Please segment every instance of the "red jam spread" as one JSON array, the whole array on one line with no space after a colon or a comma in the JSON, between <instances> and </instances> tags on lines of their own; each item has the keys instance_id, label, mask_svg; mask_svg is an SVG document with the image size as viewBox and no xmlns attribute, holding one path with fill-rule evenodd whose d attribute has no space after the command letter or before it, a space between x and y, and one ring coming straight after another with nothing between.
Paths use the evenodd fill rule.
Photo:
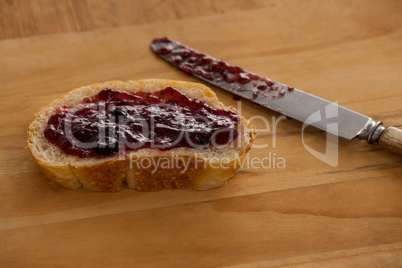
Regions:
<instances>
[{"instance_id":1,"label":"red jam spread","mask_svg":"<svg viewBox=\"0 0 402 268\"><path fill-rule=\"evenodd\" d=\"M240 94L244 98L255 99L260 95L273 100L284 97L285 93L293 91L293 88L274 81L268 78L262 77L254 73L245 70L240 67L232 65L225 61L217 59L211 56L207 55L185 45L165 37L154 39L151 44L151 48L156 54L185 72L191 74L215 85L229 90L235 94L242 91L250 94Z\"/></svg>"},{"instance_id":2,"label":"red jam spread","mask_svg":"<svg viewBox=\"0 0 402 268\"><path fill-rule=\"evenodd\" d=\"M239 115L232 111L221 109L216 109L208 105L204 101L193 99L171 87L167 87L163 90L151 93L141 92L124 92L106 89L91 97L85 98L83 102L73 107L58 107L56 113L49 118L44 134L49 142L60 147L64 153L82 158L89 157L100 157L114 155L145 148L156 148L160 150L167 150L179 147L195 148L230 144L238 135L237 126L240 122Z\"/></svg>"}]
</instances>

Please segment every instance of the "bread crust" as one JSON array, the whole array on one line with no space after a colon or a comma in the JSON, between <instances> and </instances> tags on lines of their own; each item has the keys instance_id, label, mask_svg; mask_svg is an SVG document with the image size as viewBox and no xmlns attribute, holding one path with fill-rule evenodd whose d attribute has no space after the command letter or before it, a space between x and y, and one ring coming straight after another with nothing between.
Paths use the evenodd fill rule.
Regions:
<instances>
[{"instance_id":1,"label":"bread crust","mask_svg":"<svg viewBox=\"0 0 402 268\"><path fill-rule=\"evenodd\" d=\"M79 189L82 185L76 176L73 172L71 166L68 164L62 164L58 165L49 163L40 159L37 152L33 149L33 145L31 140L33 133L28 129L28 148L35 162L44 175L49 181L70 189Z\"/></svg>"},{"instance_id":2,"label":"bread crust","mask_svg":"<svg viewBox=\"0 0 402 268\"><path fill-rule=\"evenodd\" d=\"M154 149L146 149L144 153L135 152L128 158L111 157L91 164L83 164L74 157L67 155L68 163L53 162L43 158L35 143L36 139L35 135L44 135L37 132L37 126L39 119L45 112L58 106L76 94L81 94L85 91L92 95L105 88L109 88L130 91L156 91L171 86L194 98L203 99L211 106L228 109L237 112L233 107L228 107L223 105L212 90L201 84L188 82L159 79L144 80L123 82L119 81L113 81L95 84L75 89L46 105L37 113L28 130L28 147L35 162L49 180L57 183L65 188L76 189L82 186L90 190L97 191L111 192L120 191L125 180L129 188L136 189L140 191L151 191L171 188L205 190L221 186L225 184L232 175L240 168L242 160L250 149L255 138L255 127L240 114L243 135L237 139L244 138L243 143L237 152L238 155L233 157L224 163L215 164L213 160L190 153L175 152L175 150L161 151ZM134 163L147 159L151 164L144 169ZM177 166L177 159L183 159L186 168ZM161 168L160 164L163 158L165 168ZM55 150L59 150L56 146L49 144Z\"/></svg>"}]
</instances>

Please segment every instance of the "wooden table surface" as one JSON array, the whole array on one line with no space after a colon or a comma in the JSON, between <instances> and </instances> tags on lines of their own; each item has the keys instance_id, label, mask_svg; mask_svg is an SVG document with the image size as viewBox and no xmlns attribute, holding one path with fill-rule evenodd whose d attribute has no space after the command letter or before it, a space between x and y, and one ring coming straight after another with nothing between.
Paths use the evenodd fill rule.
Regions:
<instances>
[{"instance_id":1,"label":"wooden table surface","mask_svg":"<svg viewBox=\"0 0 402 268\"><path fill-rule=\"evenodd\" d=\"M224 187L207 191L167 190L147 193L130 190L126 187L119 193L91 192L81 188L75 191L53 187L46 181L26 150L26 129L36 111L51 100L81 85L110 80L157 78L199 81L173 68L153 55L147 46L154 37L165 35L252 71L320 96L393 126L402 127L402 1L393 0L373 1L368 0L332 1L309 0L225 1L124 1L67 0L18 1L2 0L0 4L0 103L0 267L143 267L212 267L221 266L244 267L400 267L402 260L402 158L360 141L339 140L338 163L334 168L311 155L302 144L301 124L293 120L279 120L274 130L272 122L278 120L280 115L246 101L234 101L231 95L217 88L212 88L226 105L241 106L242 113L258 127L257 147L250 150L250 159L263 159L271 155L271 166L245 165ZM306 129L304 142L316 151L325 152L326 134L314 129ZM269 130L261 118L267 119L270 124Z\"/></svg>"}]
</instances>

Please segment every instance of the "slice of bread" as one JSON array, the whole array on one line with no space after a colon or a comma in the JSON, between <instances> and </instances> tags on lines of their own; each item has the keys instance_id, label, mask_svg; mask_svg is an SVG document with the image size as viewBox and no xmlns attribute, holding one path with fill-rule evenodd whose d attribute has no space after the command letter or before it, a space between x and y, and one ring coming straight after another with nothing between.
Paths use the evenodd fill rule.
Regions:
<instances>
[{"instance_id":1,"label":"slice of bread","mask_svg":"<svg viewBox=\"0 0 402 268\"><path fill-rule=\"evenodd\" d=\"M113 81L89 85L78 88L53 101L44 107L37 113L28 130L28 147L36 163L49 180L67 188L76 189L82 186L90 190L112 192L120 190L125 180L128 187L143 191L149 191L172 188L206 190L224 185L228 180L239 168L255 137L255 130L249 121L240 115L241 122L238 126L239 135L235 141L228 145L216 147L196 148L176 148L165 151L147 148L134 151L124 157L118 156L82 158L65 154L59 147L52 144L45 138L44 133L49 117L55 113L57 107L64 106L73 106L81 103L84 98L94 95L106 88L129 92L136 92L140 91L151 92L162 90L169 86L178 90L190 97L205 101L209 105L215 108L231 110L237 112L233 107L228 107L223 105L212 90L202 84L159 79L122 82L118 81Z\"/></svg>"}]
</instances>

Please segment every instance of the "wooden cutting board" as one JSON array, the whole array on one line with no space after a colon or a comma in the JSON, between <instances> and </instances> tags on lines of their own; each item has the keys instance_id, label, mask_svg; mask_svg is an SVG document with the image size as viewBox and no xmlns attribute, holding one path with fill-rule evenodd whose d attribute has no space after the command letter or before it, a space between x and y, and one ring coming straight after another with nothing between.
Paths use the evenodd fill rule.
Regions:
<instances>
[{"instance_id":1,"label":"wooden cutting board","mask_svg":"<svg viewBox=\"0 0 402 268\"><path fill-rule=\"evenodd\" d=\"M339 163L334 167L322 162L307 151L302 142L301 124L293 120L280 120L280 115L246 101L235 101L229 93L213 88L222 102L240 108L244 116L251 119L258 129L257 146L249 154L250 161L222 188L206 191L169 190L146 193L129 190L126 186L120 193L100 193L79 189L75 191L52 187L44 178L25 148L27 126L39 108L55 98L79 86L102 81L153 78L164 78L201 82L168 65L151 53L148 47L153 37L165 35L252 71L320 96L396 127L402 127L402 22L400 2L373 2L370 6L354 2L330 2L304 6L302 2L285 1L257 11L246 11L232 14L81 33L59 34L0 42L0 80L1 84L0 107L0 267L79 266L83 267L116 266L245 266L266 267L292 265L297 266L398 266L402 261L402 159L362 141L339 140ZM309 128L304 134L304 142L316 151L325 152L326 134Z\"/></svg>"}]
</instances>

